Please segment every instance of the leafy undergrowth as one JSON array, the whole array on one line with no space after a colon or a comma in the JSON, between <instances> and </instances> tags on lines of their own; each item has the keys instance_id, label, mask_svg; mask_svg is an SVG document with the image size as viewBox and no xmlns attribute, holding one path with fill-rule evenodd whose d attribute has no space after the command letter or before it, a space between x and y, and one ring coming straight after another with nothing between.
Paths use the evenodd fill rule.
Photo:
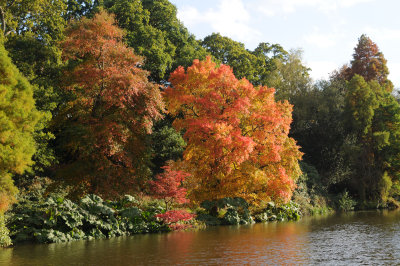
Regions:
<instances>
[{"instance_id":1,"label":"leafy undergrowth","mask_svg":"<svg viewBox=\"0 0 400 266\"><path fill-rule=\"evenodd\" d=\"M206 201L201 204L201 208L197 210L197 220L203 222L207 225L226 225L249 224L257 222L280 221L298 220L300 217L300 212L298 206L291 202L278 206L271 202L265 203L258 206L250 206L243 198L224 198L216 201Z\"/></svg>"},{"instance_id":2,"label":"leafy undergrowth","mask_svg":"<svg viewBox=\"0 0 400 266\"><path fill-rule=\"evenodd\" d=\"M9 231L7 227L6 227L4 214L0 213L0 247L6 247L11 245L12 244L11 240L9 236Z\"/></svg>"},{"instance_id":3,"label":"leafy undergrowth","mask_svg":"<svg viewBox=\"0 0 400 266\"><path fill-rule=\"evenodd\" d=\"M23 200L13 208L9 214L10 218L8 225L13 242L32 241L41 243L64 242L82 239L94 239L142 233L163 232L171 230L169 226L155 216L166 211L160 204L149 204L139 209L138 202L133 196L125 195L120 201L105 201L97 195L89 195L81 199L79 203L75 203L67 199L60 197L50 197L42 202L37 202L30 200Z\"/></svg>"},{"instance_id":4,"label":"leafy undergrowth","mask_svg":"<svg viewBox=\"0 0 400 266\"><path fill-rule=\"evenodd\" d=\"M272 202L267 202L257 207L252 210L253 215L256 222L281 221L295 221L300 219L301 215L300 210L298 205L292 202L285 204L279 205L279 206Z\"/></svg>"},{"instance_id":5,"label":"leafy undergrowth","mask_svg":"<svg viewBox=\"0 0 400 266\"><path fill-rule=\"evenodd\" d=\"M78 202L74 202L59 195L44 198L31 194L26 196L7 213L8 219L7 225L13 243L28 241L42 243L50 243L65 242L75 240L89 240L144 233L167 232L173 230L181 230L191 228L198 228L211 225L223 225L250 224L258 222L297 220L301 216L298 207L293 203L277 206L271 202L263 204L257 207L251 206L242 198L225 198L214 201L204 201L197 210L197 216L184 209L178 209L166 211L165 206L162 201L148 199L139 201L130 195L126 195L118 201L106 201L96 195L87 195Z\"/></svg>"}]
</instances>

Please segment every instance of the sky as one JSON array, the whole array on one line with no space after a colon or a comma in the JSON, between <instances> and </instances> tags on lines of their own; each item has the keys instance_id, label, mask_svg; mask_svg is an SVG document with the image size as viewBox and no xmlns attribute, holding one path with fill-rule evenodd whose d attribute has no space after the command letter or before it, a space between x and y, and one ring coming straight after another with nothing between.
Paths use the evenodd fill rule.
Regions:
<instances>
[{"instance_id":1,"label":"sky","mask_svg":"<svg viewBox=\"0 0 400 266\"><path fill-rule=\"evenodd\" d=\"M389 77L397 88L400 88L400 1L396 0L169 0L178 8L178 17L188 29L192 33L200 40L213 33L218 33L245 44L246 48L252 50L261 42L276 43L281 45L285 50L296 49L303 50L303 63L311 68L311 75L314 80L327 79L332 71L351 61L354 50L360 36L364 33L376 43L387 60L390 73Z\"/></svg>"}]
</instances>

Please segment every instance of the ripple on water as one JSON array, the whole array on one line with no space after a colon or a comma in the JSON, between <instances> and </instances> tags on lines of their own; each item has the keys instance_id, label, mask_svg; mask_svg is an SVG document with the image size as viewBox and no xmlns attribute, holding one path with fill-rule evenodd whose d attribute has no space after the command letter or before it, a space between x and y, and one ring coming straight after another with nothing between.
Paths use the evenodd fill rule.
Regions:
<instances>
[{"instance_id":1,"label":"ripple on water","mask_svg":"<svg viewBox=\"0 0 400 266\"><path fill-rule=\"evenodd\" d=\"M318 217L306 218L298 222L293 222L258 224L251 226L222 226L199 231L177 232L166 234L140 235L88 242L82 241L61 244L41 245L23 245L10 249L0 250L0 265L187 265L213 265L218 264L239 265L248 264L255 265L276 264L339 265L382 264L391 265L400 264L400 212L389 212L361 212Z\"/></svg>"}]
</instances>

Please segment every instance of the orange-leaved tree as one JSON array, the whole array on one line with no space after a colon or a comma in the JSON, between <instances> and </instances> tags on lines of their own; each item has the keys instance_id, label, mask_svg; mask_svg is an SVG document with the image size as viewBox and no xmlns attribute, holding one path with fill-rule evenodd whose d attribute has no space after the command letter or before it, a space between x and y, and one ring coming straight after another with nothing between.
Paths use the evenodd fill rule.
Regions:
<instances>
[{"instance_id":1,"label":"orange-leaved tree","mask_svg":"<svg viewBox=\"0 0 400 266\"><path fill-rule=\"evenodd\" d=\"M148 81L148 72L142 69L142 58L134 54L133 49L127 47L123 42L124 32L115 25L114 17L103 11L101 11L91 19L85 18L77 22L73 22L66 30L66 38L62 43L63 57L68 63L68 68L65 74L65 90L70 99L61 109L56 119L59 130L58 138L60 150L63 154L63 163L59 172L61 177L75 186L77 192L98 193L104 196L111 196L131 190L138 185L138 178L148 175L146 165L146 150L144 136L151 131L153 121L161 117L161 112L164 108L159 86Z\"/></svg>"},{"instance_id":2,"label":"orange-leaved tree","mask_svg":"<svg viewBox=\"0 0 400 266\"><path fill-rule=\"evenodd\" d=\"M185 130L185 138L187 145L182 161L176 163L174 166L191 174L186 181L189 199L199 202L204 200L217 199L227 197L241 197L256 203L262 200L272 200L284 202L290 199L292 192L295 187L295 181L301 173L298 162L302 155L294 140L288 136L292 119L291 115L292 107L288 102L275 102L274 97L274 89L263 86L255 87L245 79L238 80L234 75L231 68L225 65L217 67L209 57L204 61L195 60L192 66L186 70L181 66L173 72L170 79L171 85L165 92L168 112L177 117L173 125L179 130Z\"/></svg>"}]
</instances>

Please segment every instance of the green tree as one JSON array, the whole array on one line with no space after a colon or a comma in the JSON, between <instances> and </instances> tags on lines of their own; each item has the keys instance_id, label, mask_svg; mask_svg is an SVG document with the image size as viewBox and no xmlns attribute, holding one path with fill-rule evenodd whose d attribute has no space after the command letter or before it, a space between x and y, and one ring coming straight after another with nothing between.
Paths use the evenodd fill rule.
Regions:
<instances>
[{"instance_id":1,"label":"green tree","mask_svg":"<svg viewBox=\"0 0 400 266\"><path fill-rule=\"evenodd\" d=\"M190 65L195 58L205 58L206 53L195 38L183 25L177 18L177 12L176 7L166 0L144 1L146 0L104 0L104 7L109 11L115 14L119 26L127 31L126 40L129 46L135 49L136 53L144 56L145 60L144 69L150 71L152 80L163 83L167 80L170 72L180 65Z\"/></svg>"},{"instance_id":2,"label":"green tree","mask_svg":"<svg viewBox=\"0 0 400 266\"><path fill-rule=\"evenodd\" d=\"M355 75L348 84L348 90L346 94L346 107L345 112L349 127L348 132L349 136L353 136L355 141L350 145L344 148L349 152L349 163L354 170L353 172L352 187L357 189L359 197L363 202L367 200L378 201L384 203L387 199L393 182L398 182L399 178L399 166L398 162L400 137L399 133L400 127L400 106L392 95L386 91L385 85L380 85L377 80L373 80L366 82L362 76Z\"/></svg>"},{"instance_id":3,"label":"green tree","mask_svg":"<svg viewBox=\"0 0 400 266\"><path fill-rule=\"evenodd\" d=\"M255 83L259 81L257 69L257 57L247 50L246 49L243 43L237 42L227 37L222 36L219 34L213 33L212 35L205 37L202 43L203 47L220 63L231 66L234 72L235 76L239 79L244 78L248 79L251 83Z\"/></svg>"},{"instance_id":4,"label":"green tree","mask_svg":"<svg viewBox=\"0 0 400 266\"><path fill-rule=\"evenodd\" d=\"M66 22L64 18L67 14L67 1L63 0L50 1L38 0L26 1L17 0L13 1L0 1L1 25L5 33L5 46L13 62L17 67L33 86L35 99L37 108L44 113L40 121L41 126L35 131L34 136L37 146L37 150L33 157L35 163L32 168L32 174L37 174L52 165L55 161L54 153L52 148L48 143L55 138L49 128L49 126L52 116L52 112L61 101L59 90L59 80L61 60L61 53L58 47L58 43L63 37L63 33Z\"/></svg>"},{"instance_id":5,"label":"green tree","mask_svg":"<svg viewBox=\"0 0 400 266\"><path fill-rule=\"evenodd\" d=\"M221 36L220 34L213 33L212 35L206 36L202 42L203 47L215 58L217 62L228 65L232 67L235 75L239 78L245 78L255 85L266 85L270 86L270 74L277 69L279 62L284 61L288 53L278 44L260 43L254 51L251 51L245 48L244 44L235 41L227 37Z\"/></svg>"},{"instance_id":6,"label":"green tree","mask_svg":"<svg viewBox=\"0 0 400 266\"><path fill-rule=\"evenodd\" d=\"M371 194L368 188L370 188L376 175L376 170L374 158L372 138L372 122L376 108L379 106L375 95L369 84L360 75L355 75L348 84L346 95L346 119L349 126L348 130L355 140L355 142L344 148L346 148L349 154L349 159L353 168L353 186L357 188L360 199L365 200L367 194Z\"/></svg>"},{"instance_id":7,"label":"green tree","mask_svg":"<svg viewBox=\"0 0 400 266\"><path fill-rule=\"evenodd\" d=\"M166 162L171 160L175 161L181 159L185 148L186 144L181 134L174 129L171 125L171 121L172 119L167 116L162 120L156 122L154 127L153 132L150 138L152 158L152 170L153 174L158 174L163 171L162 167L166 166Z\"/></svg>"},{"instance_id":8,"label":"green tree","mask_svg":"<svg viewBox=\"0 0 400 266\"><path fill-rule=\"evenodd\" d=\"M293 104L294 104L294 114L296 111L296 96L303 94L303 95L308 94L312 87L312 81L309 72L310 69L303 65L302 60L302 50L292 50L284 57L274 58L274 68L270 72L266 80L267 84L272 87L276 88L276 96L278 100L287 100Z\"/></svg>"},{"instance_id":9,"label":"green tree","mask_svg":"<svg viewBox=\"0 0 400 266\"><path fill-rule=\"evenodd\" d=\"M71 19L79 19L85 16L87 16L93 13L99 5L101 1L95 0L67 0L67 12L65 12L64 17L65 20L68 21Z\"/></svg>"},{"instance_id":10,"label":"green tree","mask_svg":"<svg viewBox=\"0 0 400 266\"><path fill-rule=\"evenodd\" d=\"M311 90L306 93L298 94L293 97L294 109L290 135L297 140L299 145L304 153L303 159L308 163L315 166L320 174L325 177L326 186L337 182L342 178L336 175L341 168L342 159L339 152L344 140L344 124L343 119L344 97L344 84L330 80L328 81L321 81ZM334 180L329 180L335 175Z\"/></svg>"},{"instance_id":11,"label":"green tree","mask_svg":"<svg viewBox=\"0 0 400 266\"><path fill-rule=\"evenodd\" d=\"M352 187L357 189L359 198L364 202L368 200L384 202L387 200L392 184L399 181L399 168L397 163L399 148L399 105L391 93L394 86L387 77L389 72L386 64L386 60L376 44L366 35L362 35L359 40L349 67L343 67L337 76L348 81L346 96L345 119L348 123L347 134L354 141L349 145L344 145L344 149L349 153L349 164L353 169Z\"/></svg>"},{"instance_id":12,"label":"green tree","mask_svg":"<svg viewBox=\"0 0 400 266\"><path fill-rule=\"evenodd\" d=\"M59 27L65 23L63 16L66 8L66 4L64 0L55 0L51 1L39 0L33 0L29 1L21 0L0 0L0 23L4 36L15 35L22 35L26 34L33 35L49 42L53 41L56 42L62 37L63 27Z\"/></svg>"},{"instance_id":13,"label":"green tree","mask_svg":"<svg viewBox=\"0 0 400 266\"><path fill-rule=\"evenodd\" d=\"M29 83L12 63L2 43L0 43L0 213L5 211L14 200L15 195L17 191L13 184L12 177L13 174L22 174L32 162L32 156L36 149L33 133L42 114L36 110L35 103L33 97L33 88Z\"/></svg>"}]
</instances>

